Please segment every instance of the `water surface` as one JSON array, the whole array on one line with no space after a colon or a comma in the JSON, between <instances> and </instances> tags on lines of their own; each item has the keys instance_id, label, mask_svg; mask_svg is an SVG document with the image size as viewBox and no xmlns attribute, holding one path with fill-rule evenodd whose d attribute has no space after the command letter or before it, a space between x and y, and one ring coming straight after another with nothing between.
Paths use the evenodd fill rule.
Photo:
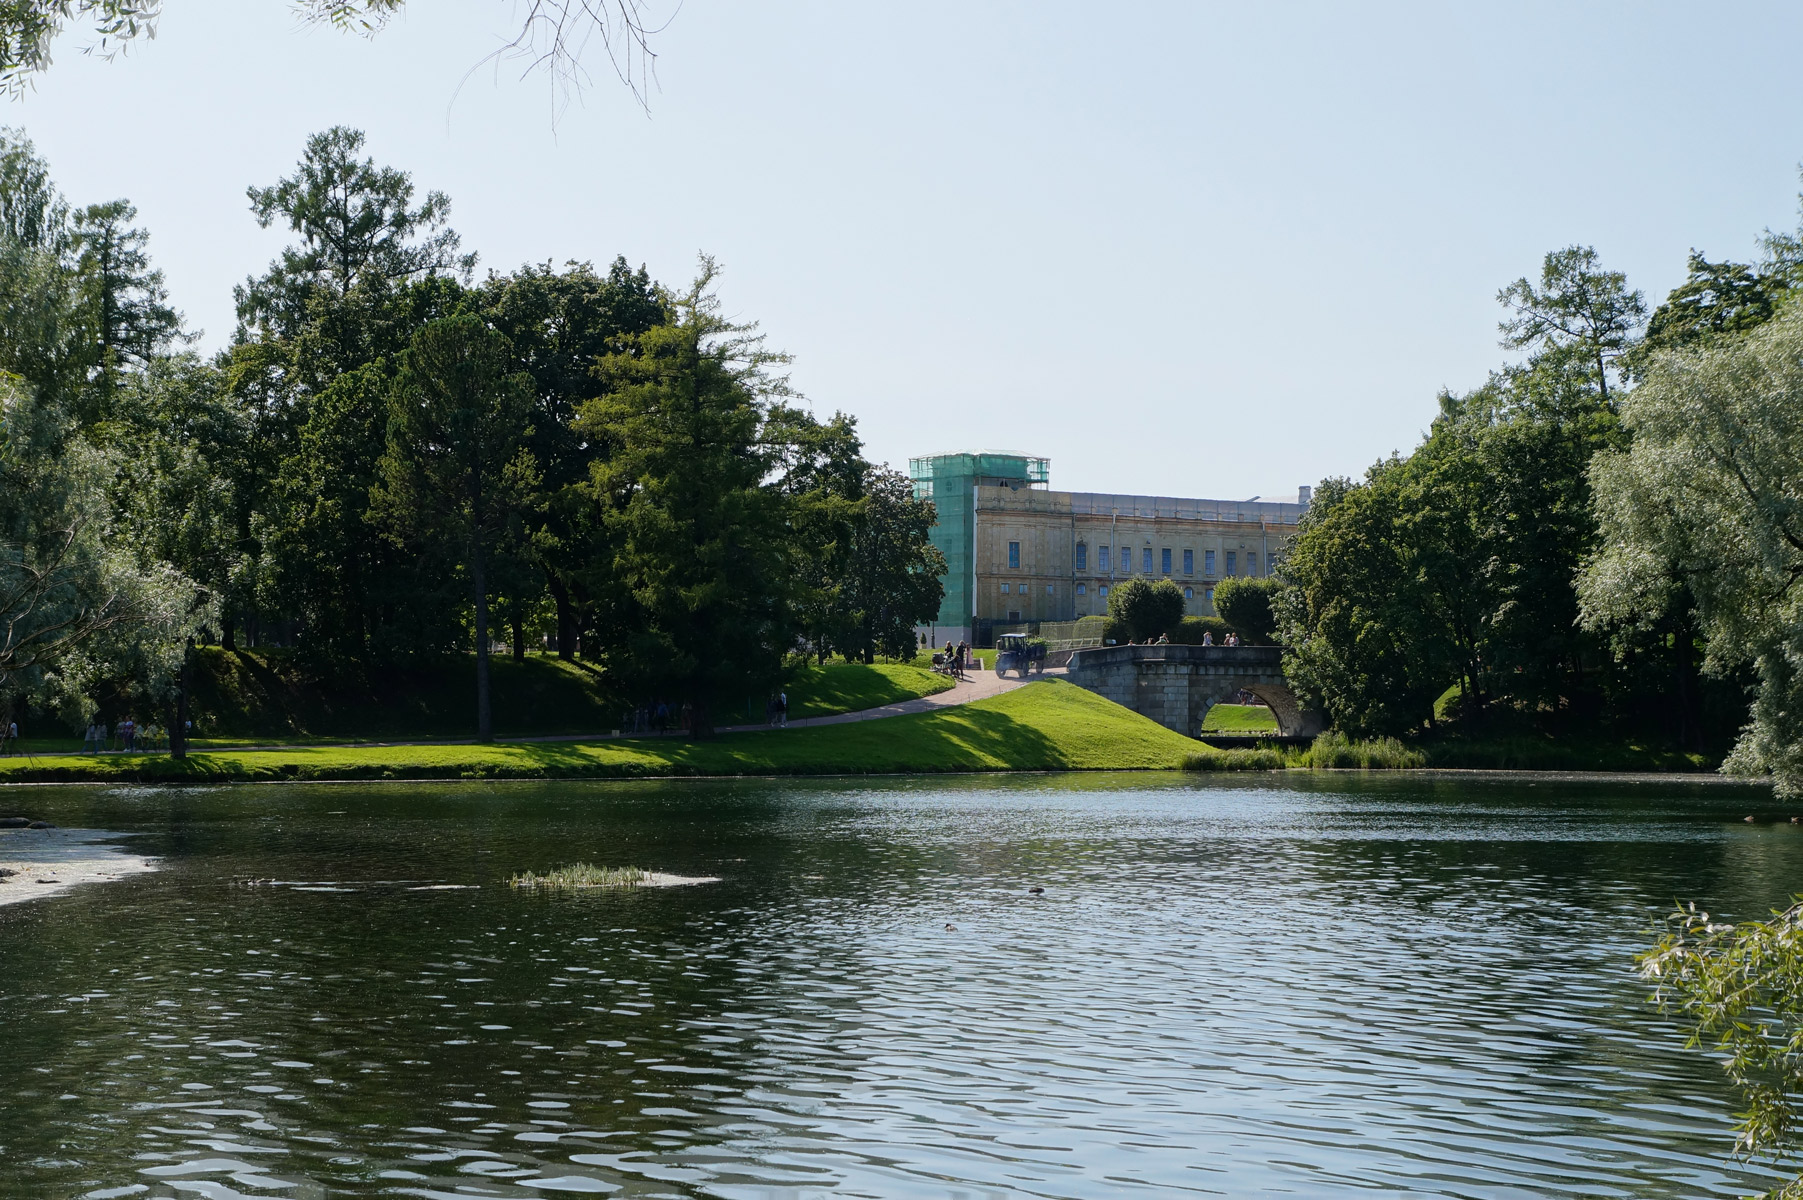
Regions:
<instances>
[{"instance_id":1,"label":"water surface","mask_svg":"<svg viewBox=\"0 0 1803 1200\"><path fill-rule=\"evenodd\" d=\"M1772 804L1762 793L1712 787L1324 778L1262 782L1152 775L908 780L15 789L2 802L64 824L135 832L132 848L164 856L161 872L0 910L0 1181L7 1196L1025 1196L1202 1195L1731 1196L1765 1186L1725 1157L1731 1100L1715 1066L1647 1005L1631 959L1675 896L1756 915L1803 887L1803 829L1740 818ZM499 885L508 874L581 860L722 878L709 886L570 896L524 894Z\"/></svg>"}]
</instances>

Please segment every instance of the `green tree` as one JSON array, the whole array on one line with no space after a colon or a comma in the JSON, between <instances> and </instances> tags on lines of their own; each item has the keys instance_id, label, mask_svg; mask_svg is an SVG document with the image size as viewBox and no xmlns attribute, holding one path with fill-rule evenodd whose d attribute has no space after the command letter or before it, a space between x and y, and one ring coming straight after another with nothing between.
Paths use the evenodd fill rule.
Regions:
<instances>
[{"instance_id":1,"label":"green tree","mask_svg":"<svg viewBox=\"0 0 1803 1200\"><path fill-rule=\"evenodd\" d=\"M246 189L254 215L265 229L279 220L300 238L298 244L287 248L262 277L249 280L236 290L241 330L264 329L290 337L306 323L313 302L343 302L360 286L380 294L409 281L432 275L466 276L475 264L475 254L459 255L460 237L446 225L451 202L442 192L431 191L417 207L413 202L415 189L409 174L360 156L366 140L362 131L337 126L309 137L296 172L269 187Z\"/></svg>"},{"instance_id":2,"label":"green tree","mask_svg":"<svg viewBox=\"0 0 1803 1200\"><path fill-rule=\"evenodd\" d=\"M1126 627L1131 638L1137 641L1148 641L1173 632L1183 617L1184 597L1175 583L1164 579L1152 581L1136 577L1114 585L1110 593L1108 604L1110 618Z\"/></svg>"},{"instance_id":3,"label":"green tree","mask_svg":"<svg viewBox=\"0 0 1803 1200\"><path fill-rule=\"evenodd\" d=\"M794 605L795 555L789 529L790 501L770 480L777 457L765 433L773 402L788 392L786 378L771 371L788 359L765 348L754 327L724 319L712 288L718 268L704 257L698 279L675 306L676 320L632 339L601 363L604 394L582 405L577 430L599 446L590 485L613 545L610 572L628 599L608 668L639 695L689 704L692 732L706 737L721 704L774 684L801 628Z\"/></svg>"},{"instance_id":4,"label":"green tree","mask_svg":"<svg viewBox=\"0 0 1803 1200\"><path fill-rule=\"evenodd\" d=\"M1216 612L1233 626L1238 634L1252 644L1272 645L1276 631L1276 618L1272 606L1273 597L1281 585L1274 577L1257 578L1236 577L1222 580L1215 586L1213 602Z\"/></svg>"},{"instance_id":5,"label":"green tree","mask_svg":"<svg viewBox=\"0 0 1803 1200\"><path fill-rule=\"evenodd\" d=\"M132 226L138 211L125 200L117 200L81 209L74 217L73 234L82 301L92 335L91 347L105 393L111 394L123 369L144 369L184 337L182 316L169 306L163 272L151 267L147 252L148 232Z\"/></svg>"},{"instance_id":6,"label":"green tree","mask_svg":"<svg viewBox=\"0 0 1803 1200\"><path fill-rule=\"evenodd\" d=\"M94 712L94 688L104 682L127 687L154 703L172 695L185 642L206 618L206 605L191 582L169 564L141 553L117 526L108 489L119 470L113 455L79 437L73 417L32 395L16 378L3 378L0 399L0 719L10 719L22 703L54 708L73 724Z\"/></svg>"},{"instance_id":7,"label":"green tree","mask_svg":"<svg viewBox=\"0 0 1803 1200\"><path fill-rule=\"evenodd\" d=\"M1539 288L1524 277L1500 290L1497 299L1514 314L1499 324L1505 349L1526 349L1542 357L1557 356L1574 358L1586 366L1604 404L1610 403L1608 379L1611 369L1620 370L1618 360L1634 343L1646 313L1642 293L1628 289L1625 275L1603 269L1593 248L1573 246L1546 255Z\"/></svg>"},{"instance_id":8,"label":"green tree","mask_svg":"<svg viewBox=\"0 0 1803 1200\"><path fill-rule=\"evenodd\" d=\"M852 528L851 547L842 598L851 632L840 650L869 664L879 654L894 658L912 658L916 648L915 626L935 619L943 600L942 578L947 569L943 553L931 543L929 534L937 519L933 501L915 498L911 479L889 468L871 467L862 483L863 499Z\"/></svg>"},{"instance_id":9,"label":"green tree","mask_svg":"<svg viewBox=\"0 0 1803 1200\"><path fill-rule=\"evenodd\" d=\"M1671 292L1649 319L1644 345L1649 350L1683 348L1724 335L1745 333L1773 317L1790 286L1782 276L1760 273L1750 266L1731 262L1711 263L1693 249L1689 255L1687 280Z\"/></svg>"},{"instance_id":10,"label":"green tree","mask_svg":"<svg viewBox=\"0 0 1803 1200\"><path fill-rule=\"evenodd\" d=\"M508 374L512 351L505 337L485 327L479 319L467 315L436 320L415 334L393 388L389 410L388 445L374 502L392 528L415 536L436 534L455 549L468 574L476 651L477 732L481 741L493 738L489 678L488 563L497 543L520 513L534 506L540 476L525 445L532 402L531 379L519 373Z\"/></svg>"},{"instance_id":11,"label":"green tree","mask_svg":"<svg viewBox=\"0 0 1803 1200\"><path fill-rule=\"evenodd\" d=\"M1459 675L1462 657L1458 637L1472 621L1468 606L1459 597L1426 595L1424 562L1448 555L1446 529L1439 529L1435 548L1424 554L1408 516L1415 511L1411 463L1395 456L1373 466L1362 482L1328 478L1317 487L1279 572L1283 587L1275 599L1285 675L1306 704L1326 711L1337 728L1358 734L1403 732L1431 719L1434 699ZM1458 528L1449 513L1445 525Z\"/></svg>"},{"instance_id":12,"label":"green tree","mask_svg":"<svg viewBox=\"0 0 1803 1200\"><path fill-rule=\"evenodd\" d=\"M545 264L490 278L475 298L485 319L511 340L516 368L532 377L535 400L529 444L543 472L547 502L545 518L528 553L516 557L515 592L521 599L530 591L530 570L541 570L557 614L557 653L566 660L574 657L581 628L617 618L618 591L605 565L612 560L604 529L586 488L596 447L574 429L574 420L580 405L602 393L596 362L669 319L669 299L642 266L635 271L617 257L603 276L586 263L570 263L560 272Z\"/></svg>"},{"instance_id":13,"label":"green tree","mask_svg":"<svg viewBox=\"0 0 1803 1200\"><path fill-rule=\"evenodd\" d=\"M1633 436L1629 445L1599 453L1589 471L1602 541L1578 580L1584 620L1593 628L1665 612L1679 590L1694 603L1709 670L1717 675L1748 664L1759 678L1750 721L1728 761L1727 769L1744 774L1771 774L1783 795L1803 794L1803 555L1803 514L1796 497L1803 493L1803 311L1788 311L1743 338L1721 339L1695 351L1665 351L1649 358L1645 378L1625 403L1622 420Z\"/></svg>"}]
</instances>

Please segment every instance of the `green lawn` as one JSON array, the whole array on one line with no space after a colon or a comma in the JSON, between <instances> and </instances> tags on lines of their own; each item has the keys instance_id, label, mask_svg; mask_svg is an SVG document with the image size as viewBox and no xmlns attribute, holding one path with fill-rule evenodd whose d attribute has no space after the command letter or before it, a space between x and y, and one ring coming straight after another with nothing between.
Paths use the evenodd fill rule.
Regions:
<instances>
[{"instance_id":1,"label":"green lawn","mask_svg":"<svg viewBox=\"0 0 1803 1200\"><path fill-rule=\"evenodd\" d=\"M931 672L929 658L928 665L880 662L872 664L831 662L823 666L811 664L797 669L787 689L790 702L789 714L792 719L856 711L930 695L955 686L949 677Z\"/></svg>"},{"instance_id":2,"label":"green lawn","mask_svg":"<svg viewBox=\"0 0 1803 1200\"><path fill-rule=\"evenodd\" d=\"M1274 734L1278 732L1278 724L1270 708L1260 705L1216 704L1207 713L1202 728L1203 733L1254 734Z\"/></svg>"},{"instance_id":3,"label":"green lawn","mask_svg":"<svg viewBox=\"0 0 1803 1200\"><path fill-rule=\"evenodd\" d=\"M205 751L179 762L164 756L116 756L0 761L0 781L59 780L214 781L268 779L628 777L669 775L814 774L1006 770L1174 769L1198 750L1195 742L1067 682L1047 679L980 702L929 713L828 726L727 735L702 744L675 738L576 743L347 748L304 746L268 751Z\"/></svg>"}]
</instances>

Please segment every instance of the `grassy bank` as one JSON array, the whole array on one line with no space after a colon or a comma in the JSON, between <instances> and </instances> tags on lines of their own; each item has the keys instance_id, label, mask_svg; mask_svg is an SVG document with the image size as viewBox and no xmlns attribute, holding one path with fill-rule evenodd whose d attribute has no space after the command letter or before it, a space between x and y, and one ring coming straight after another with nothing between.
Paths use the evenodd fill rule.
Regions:
<instances>
[{"instance_id":1,"label":"grassy bank","mask_svg":"<svg viewBox=\"0 0 1803 1200\"><path fill-rule=\"evenodd\" d=\"M325 678L284 650L228 651L208 647L195 655L193 706L197 748L357 740L453 740L474 735L474 667L464 658L386 670L366 679ZM500 656L490 662L496 735L501 738L604 733L620 727L630 705L611 690L604 673L591 665L534 654L519 662ZM787 685L791 717L822 716L900 702L949 689L953 681L931 671L924 660L920 663L799 663L792 666ZM52 753L79 750L81 737L42 719L24 721L23 753ZM765 696L736 701L716 716L721 725L759 723L765 719ZM164 721L161 713L137 713L138 721ZM111 723L126 713L109 713Z\"/></svg>"},{"instance_id":2,"label":"grassy bank","mask_svg":"<svg viewBox=\"0 0 1803 1200\"><path fill-rule=\"evenodd\" d=\"M99 756L0 761L0 782L78 780L163 782L298 779L632 777L675 775L845 774L958 771L1176 769L1198 748L1196 742L1062 680L1046 680L976 703L928 713L847 724L729 735L699 743L673 738L578 743L379 747L294 746L275 751L208 750L178 761L162 756Z\"/></svg>"}]
</instances>

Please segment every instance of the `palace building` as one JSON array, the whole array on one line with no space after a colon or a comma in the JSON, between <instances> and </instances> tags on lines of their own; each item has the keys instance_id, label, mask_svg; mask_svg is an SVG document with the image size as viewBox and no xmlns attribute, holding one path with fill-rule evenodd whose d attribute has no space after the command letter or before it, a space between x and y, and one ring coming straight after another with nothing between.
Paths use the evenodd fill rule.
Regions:
<instances>
[{"instance_id":1,"label":"palace building","mask_svg":"<svg viewBox=\"0 0 1803 1200\"><path fill-rule=\"evenodd\" d=\"M939 514L931 539L946 556L945 598L937 621L918 628L932 646L964 640L987 645L996 626L1071 619L1106 613L1110 587L1132 577L1168 578L1183 589L1189 615L1213 615L1213 587L1222 578L1270 574L1310 500L1310 488L1302 487L1294 498L1235 501L1051 491L1048 459L977 450L909 460L916 497L933 499Z\"/></svg>"}]
</instances>

